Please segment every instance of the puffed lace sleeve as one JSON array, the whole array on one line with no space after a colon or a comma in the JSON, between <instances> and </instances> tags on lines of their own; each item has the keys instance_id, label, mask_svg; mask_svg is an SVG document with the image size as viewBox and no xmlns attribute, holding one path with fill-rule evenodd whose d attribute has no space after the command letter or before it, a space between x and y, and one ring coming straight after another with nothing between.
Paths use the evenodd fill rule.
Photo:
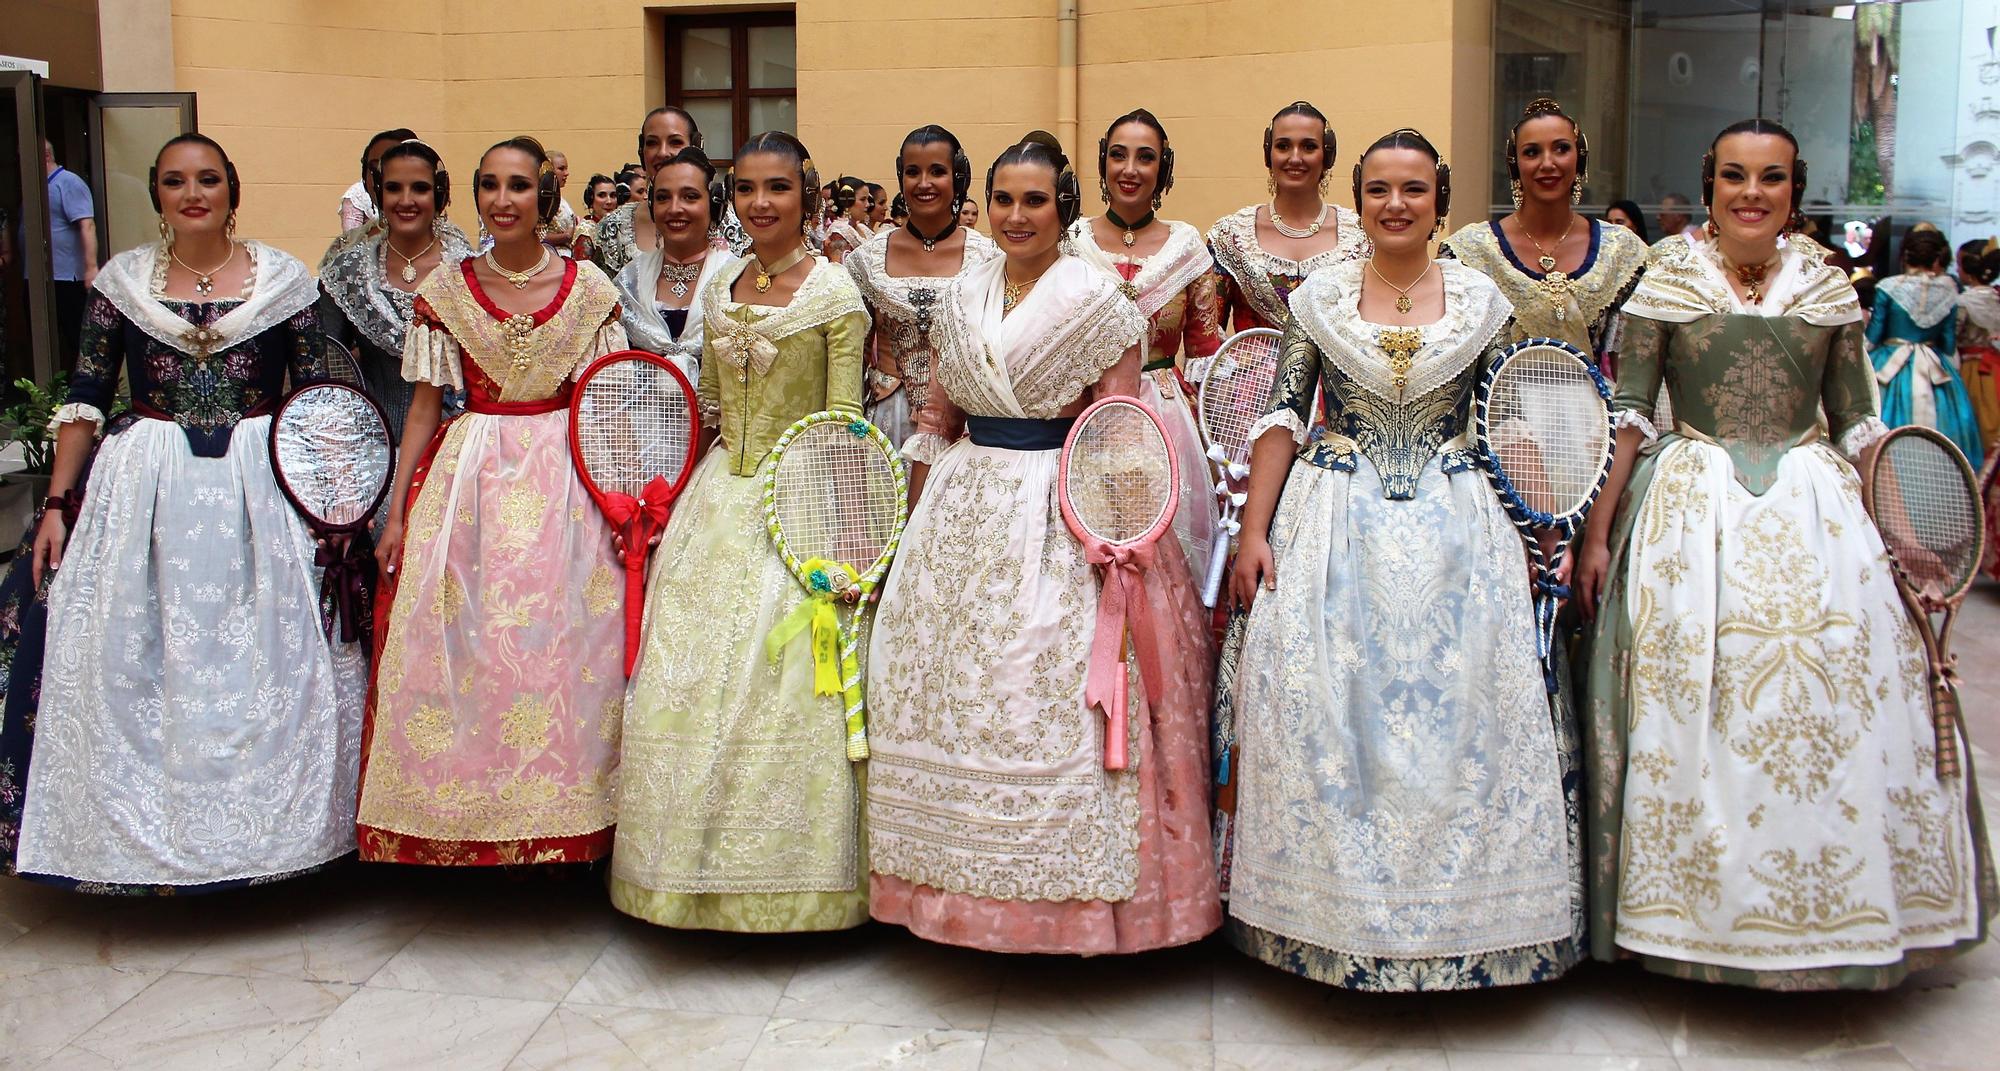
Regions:
<instances>
[{"instance_id":1,"label":"puffed lace sleeve","mask_svg":"<svg viewBox=\"0 0 2000 1071\"><path fill-rule=\"evenodd\" d=\"M462 365L462 352L458 342L445 327L425 298L419 295L415 300L412 319L405 338L402 371L403 379L413 383L425 383L444 388L461 389L465 386Z\"/></svg>"}]
</instances>

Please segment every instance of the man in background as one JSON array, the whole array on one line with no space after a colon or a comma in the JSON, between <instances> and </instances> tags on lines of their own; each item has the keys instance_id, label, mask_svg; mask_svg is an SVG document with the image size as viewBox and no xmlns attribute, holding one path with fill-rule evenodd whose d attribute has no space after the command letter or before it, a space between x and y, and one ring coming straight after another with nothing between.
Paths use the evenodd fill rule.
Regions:
<instances>
[{"instance_id":1,"label":"man in background","mask_svg":"<svg viewBox=\"0 0 2000 1071\"><path fill-rule=\"evenodd\" d=\"M1693 224L1691 211L1692 205L1690 199L1683 194L1669 193L1662 196L1659 217L1662 237L1684 234L1691 238L1699 236L1699 228Z\"/></svg>"},{"instance_id":2,"label":"man in background","mask_svg":"<svg viewBox=\"0 0 2000 1071\"><path fill-rule=\"evenodd\" d=\"M84 179L56 163L51 142L44 140L41 148L46 175L56 316L61 348L60 363L67 367L78 351L86 293L98 273L98 245L92 193Z\"/></svg>"}]
</instances>

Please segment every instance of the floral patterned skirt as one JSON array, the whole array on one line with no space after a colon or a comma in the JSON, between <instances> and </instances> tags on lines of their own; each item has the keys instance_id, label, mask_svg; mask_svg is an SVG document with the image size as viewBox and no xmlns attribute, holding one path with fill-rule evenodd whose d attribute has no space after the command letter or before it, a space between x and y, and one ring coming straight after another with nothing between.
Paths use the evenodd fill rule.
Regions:
<instances>
[{"instance_id":1,"label":"floral patterned skirt","mask_svg":"<svg viewBox=\"0 0 2000 1071\"><path fill-rule=\"evenodd\" d=\"M590 861L609 851L624 689L624 570L613 550L609 527L571 468L567 409L536 415L467 414L442 429L407 512L402 568L382 628L360 801L361 850L364 860L453 865Z\"/></svg>"}]
</instances>

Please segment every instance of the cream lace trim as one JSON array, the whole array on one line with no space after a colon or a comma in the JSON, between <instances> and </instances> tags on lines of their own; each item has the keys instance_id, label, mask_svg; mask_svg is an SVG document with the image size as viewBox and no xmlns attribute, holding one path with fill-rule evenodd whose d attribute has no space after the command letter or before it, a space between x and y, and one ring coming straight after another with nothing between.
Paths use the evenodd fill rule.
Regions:
<instances>
[{"instance_id":1,"label":"cream lace trim","mask_svg":"<svg viewBox=\"0 0 2000 1071\"><path fill-rule=\"evenodd\" d=\"M1662 322L1686 323L1711 314L1792 315L1824 328L1862 321L1863 316L1854 291L1845 275L1805 248L1813 244L1806 240L1788 241L1781 248L1781 260L1761 305L1751 306L1739 301L1723 274L1713 240L1674 235L1655 244L1640 282L1621 311Z\"/></svg>"},{"instance_id":2,"label":"cream lace trim","mask_svg":"<svg viewBox=\"0 0 2000 1071\"><path fill-rule=\"evenodd\" d=\"M1282 428L1290 434L1296 446L1304 446L1308 436L1307 429L1291 408L1285 407L1272 412L1253 423L1246 437L1246 441L1253 444L1267 432L1275 428Z\"/></svg>"},{"instance_id":3,"label":"cream lace trim","mask_svg":"<svg viewBox=\"0 0 2000 1071\"><path fill-rule=\"evenodd\" d=\"M952 444L941 436L931 432L918 432L910 436L900 448L900 454L907 461L912 463L931 464Z\"/></svg>"},{"instance_id":4,"label":"cream lace trim","mask_svg":"<svg viewBox=\"0 0 2000 1071\"><path fill-rule=\"evenodd\" d=\"M62 425L76 421L89 421L101 430L107 419L100 409L87 403L71 402L64 404L57 409L46 426L50 434L56 434Z\"/></svg>"},{"instance_id":5,"label":"cream lace trim","mask_svg":"<svg viewBox=\"0 0 2000 1071\"><path fill-rule=\"evenodd\" d=\"M1837 446L1841 453L1850 459L1858 459L1862 452L1886 436L1890 430L1886 424L1877 417L1869 416L1855 423L1840 436Z\"/></svg>"},{"instance_id":6,"label":"cream lace trim","mask_svg":"<svg viewBox=\"0 0 2000 1071\"><path fill-rule=\"evenodd\" d=\"M701 298L706 338L717 339L738 328L750 331L773 343L798 332L815 328L851 313L867 313L861 295L846 271L821 257L813 257L814 265L789 304L747 325L725 315L740 305L731 298L731 288L752 261L750 256L734 257L713 275Z\"/></svg>"},{"instance_id":7,"label":"cream lace trim","mask_svg":"<svg viewBox=\"0 0 2000 1071\"><path fill-rule=\"evenodd\" d=\"M1634 409L1617 409L1612 412L1611 417L1614 432L1628 428L1640 430L1645 442L1649 443L1658 439L1659 431L1650 417Z\"/></svg>"},{"instance_id":8,"label":"cream lace trim","mask_svg":"<svg viewBox=\"0 0 2000 1071\"><path fill-rule=\"evenodd\" d=\"M413 321L405 333L401 374L407 382L430 384L444 388L463 389L462 352L456 339L446 330L421 321Z\"/></svg>"},{"instance_id":9,"label":"cream lace trim","mask_svg":"<svg viewBox=\"0 0 2000 1071\"><path fill-rule=\"evenodd\" d=\"M1108 275L1137 305L1141 313L1150 318L1199 277L1214 270L1215 262L1198 231L1188 224L1178 221L1163 221L1170 233L1160 250L1143 259L1105 250L1096 242L1092 232L1092 218L1086 216L1072 227L1071 241L1080 259ZM1117 271L1120 264L1137 263L1140 269L1129 282Z\"/></svg>"},{"instance_id":10,"label":"cream lace trim","mask_svg":"<svg viewBox=\"0 0 2000 1071\"><path fill-rule=\"evenodd\" d=\"M1372 245L1362 231L1358 215L1348 208L1335 205L1330 216L1337 227L1338 245L1297 262L1265 251L1256 238L1256 213L1260 205L1252 204L1219 219L1209 232L1208 245L1219 268L1233 279L1259 316L1269 323L1282 326L1289 318L1286 301L1275 292L1268 275L1274 274L1305 277L1325 266L1372 255Z\"/></svg>"},{"instance_id":11,"label":"cream lace trim","mask_svg":"<svg viewBox=\"0 0 2000 1071\"><path fill-rule=\"evenodd\" d=\"M973 268L1001 254L991 239L975 231L968 230L960 268L955 276L891 276L885 263L891 229L886 228L878 232L843 261L865 301L879 311L885 310L901 319L911 319L919 314L910 297L912 290L920 287L941 291Z\"/></svg>"},{"instance_id":12,"label":"cream lace trim","mask_svg":"<svg viewBox=\"0 0 2000 1071\"><path fill-rule=\"evenodd\" d=\"M1989 332L2000 333L2000 292L1990 285L1974 284L1957 296L1957 304L1966 314L1971 323Z\"/></svg>"},{"instance_id":13,"label":"cream lace trim","mask_svg":"<svg viewBox=\"0 0 2000 1071\"><path fill-rule=\"evenodd\" d=\"M1905 274L1882 280L1878 285L1878 293L1885 293L1904 310L1916 327L1927 330L1954 313L1959 304L1958 289L1952 281L1941 276L1920 276Z\"/></svg>"}]
</instances>

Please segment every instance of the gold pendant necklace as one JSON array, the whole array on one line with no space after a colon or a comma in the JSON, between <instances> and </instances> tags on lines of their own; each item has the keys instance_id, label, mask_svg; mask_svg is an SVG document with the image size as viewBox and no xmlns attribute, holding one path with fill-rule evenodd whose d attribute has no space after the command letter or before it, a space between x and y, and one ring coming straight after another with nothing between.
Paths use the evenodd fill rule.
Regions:
<instances>
[{"instance_id":1,"label":"gold pendant necklace","mask_svg":"<svg viewBox=\"0 0 2000 1071\"><path fill-rule=\"evenodd\" d=\"M207 297L214 291L213 276L228 266L233 260L236 244L232 239L229 243L229 251L223 262L206 271L197 270L179 258L174 247L169 245L168 250L171 260L195 276L195 292L200 297Z\"/></svg>"},{"instance_id":2,"label":"gold pendant necklace","mask_svg":"<svg viewBox=\"0 0 2000 1071\"><path fill-rule=\"evenodd\" d=\"M1435 262L1428 262L1423 272L1407 287L1398 287L1384 276L1375 265L1374 259L1370 258L1368 262L1369 270L1385 285L1399 293L1395 305L1397 312L1406 314L1410 312L1413 306L1409 293L1426 278L1434 266Z\"/></svg>"},{"instance_id":3,"label":"gold pendant necklace","mask_svg":"<svg viewBox=\"0 0 2000 1071\"><path fill-rule=\"evenodd\" d=\"M524 290L536 275L545 269L550 262L552 254L548 246L542 245L540 259L533 267L523 272L516 272L506 268L497 261L494 250L489 250L485 255L484 259L493 270L501 275L518 290Z\"/></svg>"},{"instance_id":4,"label":"gold pendant necklace","mask_svg":"<svg viewBox=\"0 0 2000 1071\"><path fill-rule=\"evenodd\" d=\"M1534 245L1539 255L1538 264L1542 272L1547 273L1556 272L1557 258L1549 253L1528 229L1525 223L1517 215L1516 220L1522 234ZM1556 243L1558 252L1573 229L1578 216L1572 211L1567 225Z\"/></svg>"},{"instance_id":5,"label":"gold pendant necklace","mask_svg":"<svg viewBox=\"0 0 2000 1071\"><path fill-rule=\"evenodd\" d=\"M804 260L808 254L806 247L802 245L789 254L779 259L777 263L768 267L753 253L751 258L756 267L756 273L753 284L758 293L766 293L772 288L774 278L780 276Z\"/></svg>"},{"instance_id":6,"label":"gold pendant necklace","mask_svg":"<svg viewBox=\"0 0 2000 1071\"><path fill-rule=\"evenodd\" d=\"M1019 283L1007 283L1003 272L1003 300L1002 311L1004 316L1013 311L1040 279L1040 273L1035 277Z\"/></svg>"},{"instance_id":7,"label":"gold pendant necklace","mask_svg":"<svg viewBox=\"0 0 2000 1071\"><path fill-rule=\"evenodd\" d=\"M385 244L390 251L404 260L404 264L399 273L402 281L406 284L414 284L418 277L414 265L414 261L427 255L437 245L437 240L434 236L429 243L414 256L405 255L389 241L385 239Z\"/></svg>"}]
</instances>

